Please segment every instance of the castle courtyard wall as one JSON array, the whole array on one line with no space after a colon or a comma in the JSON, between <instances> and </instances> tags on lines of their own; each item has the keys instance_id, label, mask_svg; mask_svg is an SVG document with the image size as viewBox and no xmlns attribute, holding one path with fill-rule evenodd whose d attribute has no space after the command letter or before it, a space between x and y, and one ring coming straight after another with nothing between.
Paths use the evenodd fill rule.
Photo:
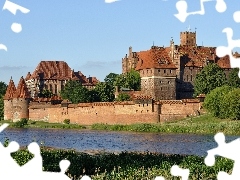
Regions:
<instances>
[{"instance_id":1,"label":"castle courtyard wall","mask_svg":"<svg viewBox=\"0 0 240 180\"><path fill-rule=\"evenodd\" d=\"M183 103L180 101L176 101L179 103L171 104L137 104L131 103L125 104L103 103L91 103L71 104L66 107L61 107L61 105L49 105L45 107L41 105L30 106L29 111L29 119L39 121L46 121L52 123L62 123L66 119L70 119L70 122L83 125L91 125L95 123L118 124L123 124L146 123L155 123L169 121L177 118L183 118L189 115L194 114L194 112L200 108L199 103Z\"/></svg>"}]
</instances>

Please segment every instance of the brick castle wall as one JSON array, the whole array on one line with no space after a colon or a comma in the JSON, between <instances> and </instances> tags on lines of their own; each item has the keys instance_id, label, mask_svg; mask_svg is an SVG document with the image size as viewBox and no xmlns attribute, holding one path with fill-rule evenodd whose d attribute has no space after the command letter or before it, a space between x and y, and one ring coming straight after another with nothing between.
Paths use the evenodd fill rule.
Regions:
<instances>
[{"instance_id":1,"label":"brick castle wall","mask_svg":"<svg viewBox=\"0 0 240 180\"><path fill-rule=\"evenodd\" d=\"M45 121L53 123L57 122L62 123L66 119L70 119L70 122L83 125L90 125L96 123L119 124L149 123L154 123L168 121L172 120L176 118L183 118L187 116L195 113L200 107L199 103L184 103L180 101L169 101L162 104L136 104L131 102L125 103L117 103L119 104L111 103L82 103L74 105L75 104L69 104L68 107L61 107L61 105L35 104L30 105L29 110L29 119L39 121Z\"/></svg>"}]
</instances>

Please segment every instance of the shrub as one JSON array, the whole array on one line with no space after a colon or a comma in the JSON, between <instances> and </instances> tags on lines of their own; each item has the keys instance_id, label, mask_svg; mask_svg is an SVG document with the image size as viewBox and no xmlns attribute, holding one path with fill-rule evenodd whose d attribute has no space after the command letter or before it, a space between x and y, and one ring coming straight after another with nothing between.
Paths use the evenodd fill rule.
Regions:
<instances>
[{"instance_id":1,"label":"shrub","mask_svg":"<svg viewBox=\"0 0 240 180\"><path fill-rule=\"evenodd\" d=\"M125 93L120 93L117 98L116 101L129 101L131 98L129 94Z\"/></svg>"},{"instance_id":2,"label":"shrub","mask_svg":"<svg viewBox=\"0 0 240 180\"><path fill-rule=\"evenodd\" d=\"M63 123L66 124L70 124L70 119L64 119Z\"/></svg>"},{"instance_id":3,"label":"shrub","mask_svg":"<svg viewBox=\"0 0 240 180\"><path fill-rule=\"evenodd\" d=\"M13 127L22 128L26 125L27 125L28 121L28 119L26 118L21 118L21 119L13 124Z\"/></svg>"},{"instance_id":4,"label":"shrub","mask_svg":"<svg viewBox=\"0 0 240 180\"><path fill-rule=\"evenodd\" d=\"M221 118L226 118L226 110L229 108L225 109L223 108L224 104L223 99L225 95L229 93L233 88L229 86L225 85L226 86L218 87L213 90L208 94L207 95L204 101L203 106L205 108L212 114L213 114L213 116Z\"/></svg>"}]
</instances>

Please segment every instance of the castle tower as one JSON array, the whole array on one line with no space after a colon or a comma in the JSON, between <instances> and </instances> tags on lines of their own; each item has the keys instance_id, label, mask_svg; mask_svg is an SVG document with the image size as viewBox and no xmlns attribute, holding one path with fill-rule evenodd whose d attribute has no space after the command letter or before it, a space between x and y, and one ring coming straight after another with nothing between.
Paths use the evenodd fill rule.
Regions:
<instances>
[{"instance_id":1,"label":"castle tower","mask_svg":"<svg viewBox=\"0 0 240 180\"><path fill-rule=\"evenodd\" d=\"M128 72L132 69L135 69L137 64L137 60L138 60L136 52L134 52L133 53L132 48L130 45L129 49L129 53L128 57L126 53L126 55L123 59L122 57L122 72L123 74Z\"/></svg>"},{"instance_id":2,"label":"castle tower","mask_svg":"<svg viewBox=\"0 0 240 180\"><path fill-rule=\"evenodd\" d=\"M196 46L196 31L194 32L186 31L184 32L180 32L180 45L183 46Z\"/></svg>"},{"instance_id":3,"label":"castle tower","mask_svg":"<svg viewBox=\"0 0 240 180\"><path fill-rule=\"evenodd\" d=\"M16 88L14 83L12 79L12 76L9 83L9 84L7 88L6 93L3 99L4 99L4 120L8 120L13 118L13 105L12 100L13 96L16 91Z\"/></svg>"},{"instance_id":4,"label":"castle tower","mask_svg":"<svg viewBox=\"0 0 240 180\"><path fill-rule=\"evenodd\" d=\"M24 79L25 78L21 77L19 83L15 92L13 95L12 104L13 118L11 119L15 122L18 121L22 118L29 118L29 109L28 111L29 104L31 97Z\"/></svg>"}]
</instances>

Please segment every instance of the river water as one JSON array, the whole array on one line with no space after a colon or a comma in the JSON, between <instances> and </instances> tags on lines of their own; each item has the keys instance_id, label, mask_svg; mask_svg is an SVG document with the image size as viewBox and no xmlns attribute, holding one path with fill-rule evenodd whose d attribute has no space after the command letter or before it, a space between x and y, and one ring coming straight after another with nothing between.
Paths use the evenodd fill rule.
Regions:
<instances>
[{"instance_id":1,"label":"river water","mask_svg":"<svg viewBox=\"0 0 240 180\"><path fill-rule=\"evenodd\" d=\"M217 144L214 140L214 135L177 134L146 133L124 132L102 131L86 130L52 129L39 129L29 128L31 129L23 128L8 128L0 133L0 141L3 143L6 137L11 141L17 141L20 146L26 146L30 143L34 141L49 147L65 149L74 149L81 152L93 153L96 152L120 152L124 151L135 152L145 152L173 154L182 154L203 156L207 156L207 150L217 147ZM226 136L226 143L239 137L237 136Z\"/></svg>"}]
</instances>

